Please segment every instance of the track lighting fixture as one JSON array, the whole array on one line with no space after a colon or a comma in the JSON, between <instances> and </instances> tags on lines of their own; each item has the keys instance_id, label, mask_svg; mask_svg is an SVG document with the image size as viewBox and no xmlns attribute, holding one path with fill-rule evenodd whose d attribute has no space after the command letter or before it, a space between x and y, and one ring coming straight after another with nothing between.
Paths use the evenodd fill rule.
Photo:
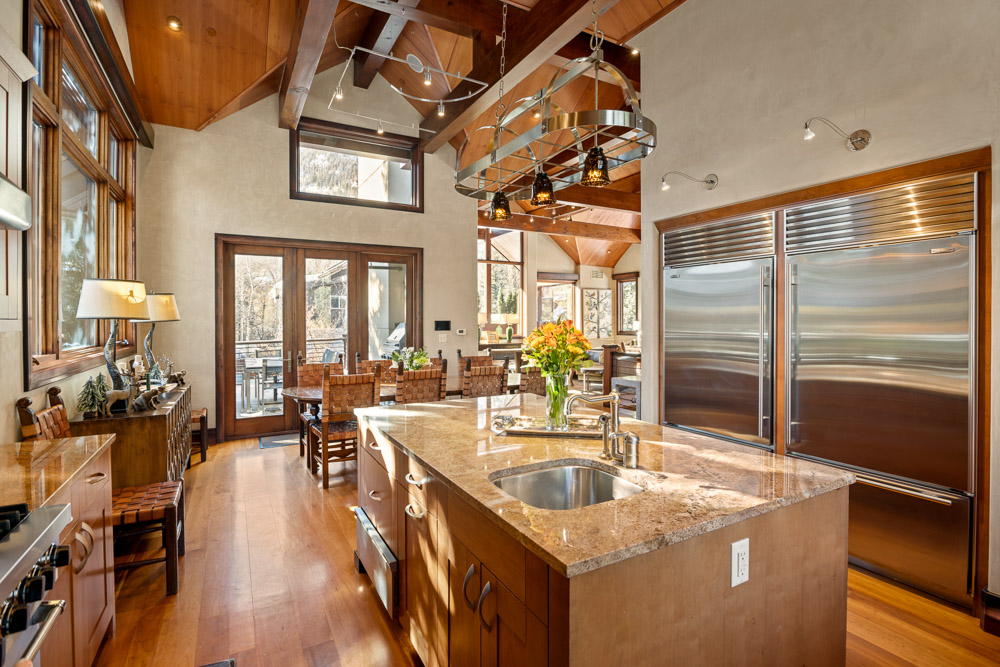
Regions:
<instances>
[{"instance_id":1,"label":"track lighting fixture","mask_svg":"<svg viewBox=\"0 0 1000 667\"><path fill-rule=\"evenodd\" d=\"M335 94L334 96L336 100L342 100L343 98L343 91L342 87L338 85L336 89Z\"/></svg>"},{"instance_id":2,"label":"track lighting fixture","mask_svg":"<svg viewBox=\"0 0 1000 667\"><path fill-rule=\"evenodd\" d=\"M708 174L704 179L698 179L680 171L667 171L661 178L661 191L666 191L670 189L670 185L667 181L667 176L674 174L681 176L689 180L702 183L707 190L713 190L718 184L718 178L716 174L712 173Z\"/></svg>"},{"instance_id":3,"label":"track lighting fixture","mask_svg":"<svg viewBox=\"0 0 1000 667\"><path fill-rule=\"evenodd\" d=\"M634 47L631 47L631 55L633 55L634 56L639 54L639 49L640 48L632 46Z\"/></svg>"},{"instance_id":4,"label":"track lighting fixture","mask_svg":"<svg viewBox=\"0 0 1000 667\"><path fill-rule=\"evenodd\" d=\"M437 114L440 118L445 116L445 109L443 101L439 101L437 108Z\"/></svg>"},{"instance_id":5,"label":"track lighting fixture","mask_svg":"<svg viewBox=\"0 0 1000 667\"><path fill-rule=\"evenodd\" d=\"M430 86L432 82L432 77L430 69L424 69L423 80L423 84L426 86Z\"/></svg>"},{"instance_id":6,"label":"track lighting fixture","mask_svg":"<svg viewBox=\"0 0 1000 667\"><path fill-rule=\"evenodd\" d=\"M384 130L383 125L381 119L380 119L378 123L377 129L376 131L378 135L382 135L384 134Z\"/></svg>"},{"instance_id":7,"label":"track lighting fixture","mask_svg":"<svg viewBox=\"0 0 1000 667\"><path fill-rule=\"evenodd\" d=\"M815 121L820 121L824 123L846 140L847 148L853 152L861 151L869 145L872 140L872 136L869 131L862 129L849 134L844 131L838 126L831 121L823 117L813 117L806 121L804 125L804 134L803 139L807 141L812 139L816 136L810 125Z\"/></svg>"}]
</instances>

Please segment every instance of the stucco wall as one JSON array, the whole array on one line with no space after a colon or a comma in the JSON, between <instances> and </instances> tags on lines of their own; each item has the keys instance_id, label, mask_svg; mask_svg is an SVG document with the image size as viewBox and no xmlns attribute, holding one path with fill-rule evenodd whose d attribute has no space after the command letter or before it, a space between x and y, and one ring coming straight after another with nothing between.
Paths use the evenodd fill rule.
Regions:
<instances>
[{"instance_id":1,"label":"stucco wall","mask_svg":"<svg viewBox=\"0 0 1000 667\"><path fill-rule=\"evenodd\" d=\"M425 214L408 213L365 207L291 200L289 196L289 133L278 127L278 96L272 96L199 132L156 125L156 150L144 152L140 165L142 189L138 202L140 275L149 290L175 292L182 320L157 327L155 349L172 357L192 381L194 405L209 407L211 424L215 424L215 233L424 247L423 319L425 345L454 359L456 348L470 349L475 346L476 316L476 203L453 191L453 150L448 146L425 158ZM381 110L384 119L407 124L421 120L414 110L379 77L367 91L350 88L347 74L342 108L371 115ZM340 71L339 67L317 76L303 115L350 124L374 126L326 109ZM436 318L453 321L447 342L441 343L432 325ZM472 332L460 337L453 334L460 327ZM407 133L388 125L386 131Z\"/></svg>"},{"instance_id":2,"label":"stucco wall","mask_svg":"<svg viewBox=\"0 0 1000 667\"><path fill-rule=\"evenodd\" d=\"M642 88L644 113L658 123L658 148L642 167L642 317L644 331L656 332L658 312L655 286L660 264L659 237L653 223L661 219L994 144L1000 131L1000 57L1000 4L992 0L845 0L834 7L820 0L760 0L753 2L701 0L687 2L632 40L642 48L643 69ZM811 142L802 141L804 120L819 115L828 117L849 132L863 127L874 134L873 144L860 154L846 151L843 140L819 125ZM721 183L713 192L681 180L666 193L659 190L659 177L667 170L681 170L697 176L717 172ZM1000 493L993 489L990 588L1000 592ZM648 334L643 342L644 385L656 388L660 341ZM643 414L657 415L657 391L646 391L643 397ZM1000 447L994 446L992 479L1000 481ZM994 391L992 440L997 443L997 405ZM992 384L998 386L997 365L993 365ZM1000 235L994 234L993 253L996 257Z\"/></svg>"}]
</instances>

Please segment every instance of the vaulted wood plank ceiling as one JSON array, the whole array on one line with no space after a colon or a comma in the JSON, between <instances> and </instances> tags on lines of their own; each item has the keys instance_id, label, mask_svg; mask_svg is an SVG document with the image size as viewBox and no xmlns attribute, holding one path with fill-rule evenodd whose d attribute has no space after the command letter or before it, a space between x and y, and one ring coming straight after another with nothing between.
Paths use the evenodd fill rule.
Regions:
<instances>
[{"instance_id":1,"label":"vaulted wood plank ceiling","mask_svg":"<svg viewBox=\"0 0 1000 667\"><path fill-rule=\"evenodd\" d=\"M279 90L295 24L296 0L145 0L124 2L136 87L151 122L199 130ZM426 65L468 74L497 47L501 4L496 0L401 0L388 7L377 0L339 0L332 30L324 47L317 72L342 64L349 53L334 43L334 32L341 46L371 43L389 47L397 55L416 54ZM561 216L574 211L573 221L637 230L638 163L611 173L614 181L599 198L575 197L598 206L621 206L620 210L575 206L534 212L527 202L517 202L514 207L541 216ZM639 31L680 5L685 0L618 0L601 16L600 25L609 45L606 55L637 81L638 59L626 57L628 51L611 45L627 43ZM517 81L507 80L507 105L544 87L567 59L587 54L586 34L568 43L543 64ZM434 76L431 86L424 86L422 76L403 64L377 58L366 66L395 86L431 98L445 98L460 81ZM577 263L613 266L630 244L593 238L552 235ZM463 160L464 165L484 154L492 140L491 132L474 130L493 121L493 97L488 108L448 139L457 148L469 137ZM593 107L593 79L580 79L556 93L555 102L566 112ZM625 100L617 85L603 81L598 85L601 107L622 108ZM562 0L519 0L510 3L509 20L513 24L542 2L558 3ZM426 118L433 119L437 104L407 100ZM170 31L165 23L168 16L179 17L183 26L179 32ZM525 116L512 126L522 132L535 121Z\"/></svg>"}]
</instances>

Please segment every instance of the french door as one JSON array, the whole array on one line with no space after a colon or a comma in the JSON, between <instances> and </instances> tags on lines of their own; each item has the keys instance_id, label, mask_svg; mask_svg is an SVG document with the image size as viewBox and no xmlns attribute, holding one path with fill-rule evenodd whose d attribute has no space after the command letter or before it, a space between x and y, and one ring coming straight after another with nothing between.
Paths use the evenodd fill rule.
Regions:
<instances>
[{"instance_id":1,"label":"french door","mask_svg":"<svg viewBox=\"0 0 1000 667\"><path fill-rule=\"evenodd\" d=\"M221 439L292 431L298 428L296 405L282 396L282 388L294 385L299 365L343 360L347 368L354 370L356 352L364 358L383 358L399 347L421 345L420 316L421 249L416 249L224 236L217 236L217 398Z\"/></svg>"}]
</instances>

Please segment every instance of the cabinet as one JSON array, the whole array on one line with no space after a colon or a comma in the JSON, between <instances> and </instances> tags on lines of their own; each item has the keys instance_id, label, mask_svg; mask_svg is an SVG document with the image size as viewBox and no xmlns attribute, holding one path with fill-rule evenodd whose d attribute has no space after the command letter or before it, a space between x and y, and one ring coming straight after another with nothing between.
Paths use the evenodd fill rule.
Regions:
<instances>
[{"instance_id":1,"label":"cabinet","mask_svg":"<svg viewBox=\"0 0 1000 667\"><path fill-rule=\"evenodd\" d=\"M438 521L425 506L397 482L396 491L400 506L399 510L401 535L400 544L403 548L400 605L400 620L418 654L427 666L444 664L440 637L443 630L443 602L438 587L441 580L438 570Z\"/></svg>"},{"instance_id":2,"label":"cabinet","mask_svg":"<svg viewBox=\"0 0 1000 667\"><path fill-rule=\"evenodd\" d=\"M150 483L182 479L191 451L191 435L190 431L191 411L190 385L178 385L172 390L160 395L158 408L148 411L116 415L109 418L83 419L78 417L72 421L71 429L75 436L114 433L117 437L112 445L111 461L112 465L111 475L116 488L145 485Z\"/></svg>"},{"instance_id":3,"label":"cabinet","mask_svg":"<svg viewBox=\"0 0 1000 667\"><path fill-rule=\"evenodd\" d=\"M71 503L73 519L61 535L60 543L70 545L71 559L69 566L61 569L49 598L66 600L67 606L41 649L41 667L89 667L95 659L101 643L114 619L114 564L111 516L110 447L86 468L72 484L49 500L48 504Z\"/></svg>"}]
</instances>

